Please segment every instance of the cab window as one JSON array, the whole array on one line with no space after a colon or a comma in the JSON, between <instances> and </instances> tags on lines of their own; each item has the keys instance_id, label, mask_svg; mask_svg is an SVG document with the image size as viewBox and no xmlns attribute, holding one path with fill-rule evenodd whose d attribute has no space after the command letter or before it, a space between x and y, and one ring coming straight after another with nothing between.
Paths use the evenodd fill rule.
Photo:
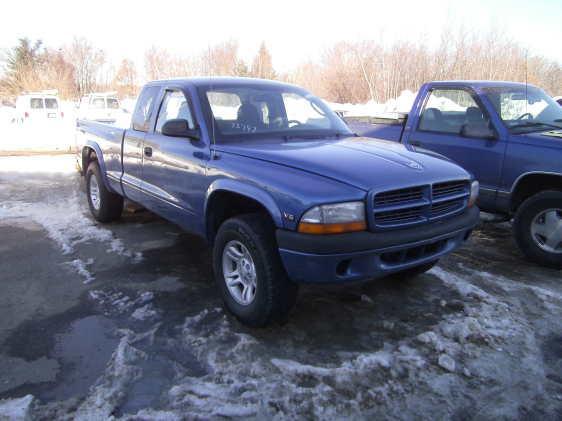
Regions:
<instances>
[{"instance_id":1,"label":"cab window","mask_svg":"<svg viewBox=\"0 0 562 421\"><path fill-rule=\"evenodd\" d=\"M150 118L154 107L155 97L158 93L160 89L157 85L144 88L138 99L136 108L132 118L132 127L134 130L147 132L149 128Z\"/></svg>"},{"instance_id":2,"label":"cab window","mask_svg":"<svg viewBox=\"0 0 562 421\"><path fill-rule=\"evenodd\" d=\"M431 91L430 95L427 100L421 115L418 130L423 131L460 135L463 127L468 124L489 126L489 121L487 116L469 92L461 89L436 89Z\"/></svg>"},{"instance_id":3,"label":"cab window","mask_svg":"<svg viewBox=\"0 0 562 421\"><path fill-rule=\"evenodd\" d=\"M187 99L181 91L177 90L167 90L164 96L158 116L155 130L157 133L161 133L162 127L166 121L174 119L182 119L187 120L190 129L194 129L194 123Z\"/></svg>"}]
</instances>

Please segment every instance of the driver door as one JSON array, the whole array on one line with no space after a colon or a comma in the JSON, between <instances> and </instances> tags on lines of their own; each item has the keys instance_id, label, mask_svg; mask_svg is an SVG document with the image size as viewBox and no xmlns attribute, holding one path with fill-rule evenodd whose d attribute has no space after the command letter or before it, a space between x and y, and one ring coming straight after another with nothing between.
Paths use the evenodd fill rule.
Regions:
<instances>
[{"instance_id":1,"label":"driver door","mask_svg":"<svg viewBox=\"0 0 562 421\"><path fill-rule=\"evenodd\" d=\"M484 207L493 207L501 177L506 145L505 140L496 135L493 139L474 136L469 138L463 129L468 125L473 125L489 127L493 130L493 126L485 109L473 93L461 88L440 88L429 91L415 129L410 136L409 143L441 154L454 161L474 175L481 185L480 205Z\"/></svg>"},{"instance_id":2,"label":"driver door","mask_svg":"<svg viewBox=\"0 0 562 421\"><path fill-rule=\"evenodd\" d=\"M147 207L156 213L176 223L190 231L197 229L196 218L189 216L195 214L196 193L203 188L198 184L203 183L209 155L205 141L187 138L171 137L162 134L162 127L167 120L174 119L184 119L188 121L189 128L193 129L197 127L189 97L186 93L179 88L169 87L163 90L154 127L146 136L144 141L143 172L143 189L148 203Z\"/></svg>"}]
</instances>

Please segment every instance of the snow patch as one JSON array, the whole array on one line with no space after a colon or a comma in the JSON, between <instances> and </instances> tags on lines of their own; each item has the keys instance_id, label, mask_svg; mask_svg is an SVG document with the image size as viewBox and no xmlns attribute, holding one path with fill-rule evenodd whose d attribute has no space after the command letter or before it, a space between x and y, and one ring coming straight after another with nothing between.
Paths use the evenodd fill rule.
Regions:
<instances>
[{"instance_id":1,"label":"snow patch","mask_svg":"<svg viewBox=\"0 0 562 421\"><path fill-rule=\"evenodd\" d=\"M74 253L76 245L90 241L106 242L110 243L109 251L133 259L136 263L142 259L141 253L134 253L126 249L120 239L116 239L111 231L98 226L85 215L86 210L76 193L67 199L37 203L29 203L16 201L0 204L0 219L12 219L16 220L29 219L43 227L49 236L61 249L64 255Z\"/></svg>"},{"instance_id":2,"label":"snow patch","mask_svg":"<svg viewBox=\"0 0 562 421\"><path fill-rule=\"evenodd\" d=\"M155 318L157 317L158 313L154 308L152 304L153 303L150 303L136 309L131 315L132 318L138 320L142 321Z\"/></svg>"},{"instance_id":3,"label":"snow patch","mask_svg":"<svg viewBox=\"0 0 562 421\"><path fill-rule=\"evenodd\" d=\"M32 419L31 413L31 408L33 404L34 398L32 395L27 395L21 398L13 399L0 400L0 420L28 421Z\"/></svg>"},{"instance_id":4,"label":"snow patch","mask_svg":"<svg viewBox=\"0 0 562 421\"><path fill-rule=\"evenodd\" d=\"M125 398L127 387L142 375L142 370L137 364L142 360L148 358L146 354L133 346L136 336L132 331L124 331L124 336L121 338L117 348L114 352L104 375L100 379L98 384L92 388L91 392L85 400L79 407L76 412L75 418L87 420L94 419L109 419L117 406Z\"/></svg>"},{"instance_id":5,"label":"snow patch","mask_svg":"<svg viewBox=\"0 0 562 421\"><path fill-rule=\"evenodd\" d=\"M71 266L84 278L84 283L87 284L92 282L96 279L88 269L88 266L91 266L95 259L91 258L86 261L86 262L80 259L75 259L67 263Z\"/></svg>"}]
</instances>

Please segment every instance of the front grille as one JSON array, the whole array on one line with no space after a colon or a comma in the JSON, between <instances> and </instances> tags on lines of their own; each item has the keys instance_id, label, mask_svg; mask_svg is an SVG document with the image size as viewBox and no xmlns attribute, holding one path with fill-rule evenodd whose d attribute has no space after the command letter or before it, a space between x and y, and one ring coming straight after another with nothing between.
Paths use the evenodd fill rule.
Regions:
<instances>
[{"instance_id":1,"label":"front grille","mask_svg":"<svg viewBox=\"0 0 562 421\"><path fill-rule=\"evenodd\" d=\"M404 226L426 222L445 217L460 212L466 208L470 191L470 183L466 180L456 180L427 185L417 186L375 193L372 202L373 210L372 214L373 218L372 225L375 229L399 228Z\"/></svg>"},{"instance_id":2,"label":"front grille","mask_svg":"<svg viewBox=\"0 0 562 421\"><path fill-rule=\"evenodd\" d=\"M420 220L423 216L423 207L416 208L409 208L401 210L393 211L379 212L376 217L377 223L384 224L391 224L402 223L415 222Z\"/></svg>"},{"instance_id":3,"label":"front grille","mask_svg":"<svg viewBox=\"0 0 562 421\"><path fill-rule=\"evenodd\" d=\"M458 194L467 192L468 184L466 181L452 181L450 182L440 183L433 185L433 198L438 198Z\"/></svg>"},{"instance_id":4,"label":"front grille","mask_svg":"<svg viewBox=\"0 0 562 421\"><path fill-rule=\"evenodd\" d=\"M439 203L433 203L431 210L431 217L433 218L445 215L463 208L464 206L464 200L455 199L453 200L447 201Z\"/></svg>"},{"instance_id":5,"label":"front grille","mask_svg":"<svg viewBox=\"0 0 562 421\"><path fill-rule=\"evenodd\" d=\"M375 196L375 206L385 206L394 204L399 203L405 203L422 199L423 197L423 187L419 186L419 187L389 191L380 193Z\"/></svg>"}]
</instances>

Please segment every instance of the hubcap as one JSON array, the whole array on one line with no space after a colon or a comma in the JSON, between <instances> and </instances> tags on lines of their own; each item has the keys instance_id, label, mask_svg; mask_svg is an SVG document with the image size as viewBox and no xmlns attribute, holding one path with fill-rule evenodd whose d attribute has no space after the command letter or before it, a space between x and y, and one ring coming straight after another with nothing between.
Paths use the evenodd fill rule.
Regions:
<instances>
[{"instance_id":1,"label":"hubcap","mask_svg":"<svg viewBox=\"0 0 562 421\"><path fill-rule=\"evenodd\" d=\"M101 202L99 185L98 184L96 177L92 175L89 180L89 193L91 202L94 208L94 209L99 210Z\"/></svg>"},{"instance_id":2,"label":"hubcap","mask_svg":"<svg viewBox=\"0 0 562 421\"><path fill-rule=\"evenodd\" d=\"M550 253L562 253L562 209L548 209L538 214L534 219L531 225L531 232L533 239L538 246L543 250Z\"/></svg>"},{"instance_id":3,"label":"hubcap","mask_svg":"<svg viewBox=\"0 0 562 421\"><path fill-rule=\"evenodd\" d=\"M251 255L246 247L240 242L236 240L229 241L223 250L222 261L222 267L225 281L228 291L237 303L245 306L251 304L255 298L257 285L256 269Z\"/></svg>"}]
</instances>

